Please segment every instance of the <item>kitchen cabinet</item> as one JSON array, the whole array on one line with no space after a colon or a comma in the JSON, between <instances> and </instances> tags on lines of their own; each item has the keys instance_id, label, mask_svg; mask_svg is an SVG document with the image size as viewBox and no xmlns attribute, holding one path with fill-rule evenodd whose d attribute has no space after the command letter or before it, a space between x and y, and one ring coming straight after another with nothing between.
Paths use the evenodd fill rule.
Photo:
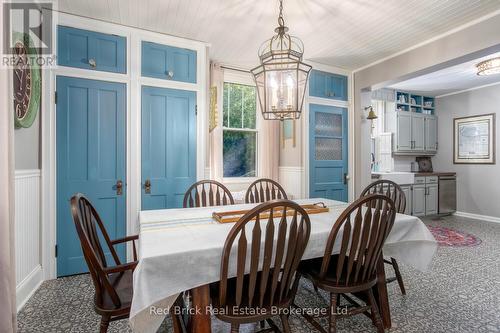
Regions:
<instances>
[{"instance_id":1,"label":"kitchen cabinet","mask_svg":"<svg viewBox=\"0 0 500 333\"><path fill-rule=\"evenodd\" d=\"M412 215L417 216L424 216L426 213L426 188L425 184L417 184L412 186Z\"/></svg>"},{"instance_id":2,"label":"kitchen cabinet","mask_svg":"<svg viewBox=\"0 0 500 333\"><path fill-rule=\"evenodd\" d=\"M311 73L309 88L309 95L311 96L330 99L347 101L347 77L345 76L316 70L312 70Z\"/></svg>"},{"instance_id":3,"label":"kitchen cabinet","mask_svg":"<svg viewBox=\"0 0 500 333\"><path fill-rule=\"evenodd\" d=\"M436 155L438 146L437 137L437 118L435 114L434 98L414 94L410 92L395 91L395 110L385 110L385 131L393 134L393 154L398 155Z\"/></svg>"},{"instance_id":4,"label":"kitchen cabinet","mask_svg":"<svg viewBox=\"0 0 500 333\"><path fill-rule=\"evenodd\" d=\"M58 50L58 55L57 59L58 65L70 67L100 71L120 73L126 73L126 37L108 34L64 26L57 26Z\"/></svg>"},{"instance_id":5,"label":"kitchen cabinet","mask_svg":"<svg viewBox=\"0 0 500 333\"><path fill-rule=\"evenodd\" d=\"M396 151L408 151L412 149L412 138L411 134L412 130L412 118L410 114L401 112L397 116L397 120L396 143Z\"/></svg>"},{"instance_id":6,"label":"kitchen cabinet","mask_svg":"<svg viewBox=\"0 0 500 333\"><path fill-rule=\"evenodd\" d=\"M414 151L424 151L425 131L425 119L422 115L416 114L411 114L411 135L413 144L411 150Z\"/></svg>"},{"instance_id":7,"label":"kitchen cabinet","mask_svg":"<svg viewBox=\"0 0 500 333\"><path fill-rule=\"evenodd\" d=\"M434 215L438 213L438 176L431 176L425 177L419 176L421 177L415 177L414 186L413 184L411 193L412 211L412 215L419 216Z\"/></svg>"},{"instance_id":8,"label":"kitchen cabinet","mask_svg":"<svg viewBox=\"0 0 500 333\"><path fill-rule=\"evenodd\" d=\"M437 152L438 145L437 138L437 117L433 116L425 116L424 120L425 122L425 150L429 152Z\"/></svg>"},{"instance_id":9,"label":"kitchen cabinet","mask_svg":"<svg viewBox=\"0 0 500 333\"><path fill-rule=\"evenodd\" d=\"M197 55L196 51L187 49L143 41L142 44L142 76L166 80L177 81L192 83L196 83L196 71Z\"/></svg>"},{"instance_id":10,"label":"kitchen cabinet","mask_svg":"<svg viewBox=\"0 0 500 333\"><path fill-rule=\"evenodd\" d=\"M406 201L406 203L405 214L410 215L412 214L412 194L411 185L402 185L401 188L405 195Z\"/></svg>"},{"instance_id":11,"label":"kitchen cabinet","mask_svg":"<svg viewBox=\"0 0 500 333\"><path fill-rule=\"evenodd\" d=\"M438 213L438 185L436 184L426 184L426 188L425 207L425 215L434 215Z\"/></svg>"}]
</instances>

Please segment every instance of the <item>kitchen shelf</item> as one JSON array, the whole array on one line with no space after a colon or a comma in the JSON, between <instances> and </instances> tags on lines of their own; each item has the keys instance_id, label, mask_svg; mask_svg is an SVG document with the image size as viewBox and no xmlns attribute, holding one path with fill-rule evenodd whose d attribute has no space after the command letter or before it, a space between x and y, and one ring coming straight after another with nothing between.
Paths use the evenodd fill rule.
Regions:
<instances>
[{"instance_id":1,"label":"kitchen shelf","mask_svg":"<svg viewBox=\"0 0 500 333\"><path fill-rule=\"evenodd\" d=\"M434 97L425 96L416 94L412 94L411 92L399 91L395 91L395 95L396 111L403 111L420 114L433 115L435 114L435 101Z\"/></svg>"}]
</instances>

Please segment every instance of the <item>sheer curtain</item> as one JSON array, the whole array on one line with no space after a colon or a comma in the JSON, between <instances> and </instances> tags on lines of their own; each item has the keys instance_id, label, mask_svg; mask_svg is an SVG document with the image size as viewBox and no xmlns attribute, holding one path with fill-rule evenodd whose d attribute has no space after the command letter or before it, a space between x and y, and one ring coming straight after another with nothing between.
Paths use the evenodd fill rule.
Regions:
<instances>
[{"instance_id":1,"label":"sheer curtain","mask_svg":"<svg viewBox=\"0 0 500 333\"><path fill-rule=\"evenodd\" d=\"M280 121L276 120L264 120L260 113L260 108L256 111L259 113L256 117L260 117L261 124L259 134L259 147L260 171L260 177L265 178L269 178L278 181L279 175L279 165L280 143Z\"/></svg>"},{"instance_id":2,"label":"sheer curtain","mask_svg":"<svg viewBox=\"0 0 500 333\"><path fill-rule=\"evenodd\" d=\"M11 71L4 68L0 68L0 302L1 306L0 315L0 333L16 332L16 305L15 282L14 235L14 169L13 148L14 124L10 86L11 78ZM0 24L0 36L3 36L3 24ZM3 17L3 6L0 6L0 17Z\"/></svg>"},{"instance_id":3,"label":"sheer curtain","mask_svg":"<svg viewBox=\"0 0 500 333\"><path fill-rule=\"evenodd\" d=\"M223 165L222 161L223 157L222 136L222 123L223 111L222 107L223 95L224 71L219 64L211 63L210 66L210 88L215 87L217 92L216 109L218 114L217 125L210 133L209 138L210 143L209 148L210 174L210 178L221 182L223 178Z\"/></svg>"}]
</instances>

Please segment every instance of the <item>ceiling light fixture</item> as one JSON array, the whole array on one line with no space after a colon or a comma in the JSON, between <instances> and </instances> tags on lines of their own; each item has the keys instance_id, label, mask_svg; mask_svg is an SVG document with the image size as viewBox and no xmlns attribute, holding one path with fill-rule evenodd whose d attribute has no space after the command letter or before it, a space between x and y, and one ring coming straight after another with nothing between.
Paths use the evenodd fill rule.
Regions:
<instances>
[{"instance_id":1,"label":"ceiling light fixture","mask_svg":"<svg viewBox=\"0 0 500 333\"><path fill-rule=\"evenodd\" d=\"M261 64L257 67L251 70L256 84L262 113L265 120L273 120L296 119L300 118L309 73L312 67L302 62L304 47L302 41L298 38L288 34L288 27L285 26L283 15L283 0L280 0L278 23L278 27L275 29L276 35L263 43L258 52Z\"/></svg>"},{"instance_id":2,"label":"ceiling light fixture","mask_svg":"<svg viewBox=\"0 0 500 333\"><path fill-rule=\"evenodd\" d=\"M500 57L489 59L481 62L476 65L477 69L477 75L482 76L488 75L499 74L500 72Z\"/></svg>"}]
</instances>

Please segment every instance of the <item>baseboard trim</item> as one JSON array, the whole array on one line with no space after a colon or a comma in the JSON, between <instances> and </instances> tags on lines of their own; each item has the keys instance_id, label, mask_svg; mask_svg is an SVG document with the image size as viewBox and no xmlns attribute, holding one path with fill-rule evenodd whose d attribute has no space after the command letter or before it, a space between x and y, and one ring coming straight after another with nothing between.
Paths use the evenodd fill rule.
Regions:
<instances>
[{"instance_id":1,"label":"baseboard trim","mask_svg":"<svg viewBox=\"0 0 500 333\"><path fill-rule=\"evenodd\" d=\"M460 212L458 211L453 214L453 215L461 217L463 217L480 220L489 222L500 223L500 217L496 217L484 215L470 213L464 212Z\"/></svg>"},{"instance_id":2,"label":"baseboard trim","mask_svg":"<svg viewBox=\"0 0 500 333\"><path fill-rule=\"evenodd\" d=\"M43 281L42 267L39 264L24 280L20 282L16 288L16 295L17 311L21 310L25 304L39 287Z\"/></svg>"}]
</instances>

